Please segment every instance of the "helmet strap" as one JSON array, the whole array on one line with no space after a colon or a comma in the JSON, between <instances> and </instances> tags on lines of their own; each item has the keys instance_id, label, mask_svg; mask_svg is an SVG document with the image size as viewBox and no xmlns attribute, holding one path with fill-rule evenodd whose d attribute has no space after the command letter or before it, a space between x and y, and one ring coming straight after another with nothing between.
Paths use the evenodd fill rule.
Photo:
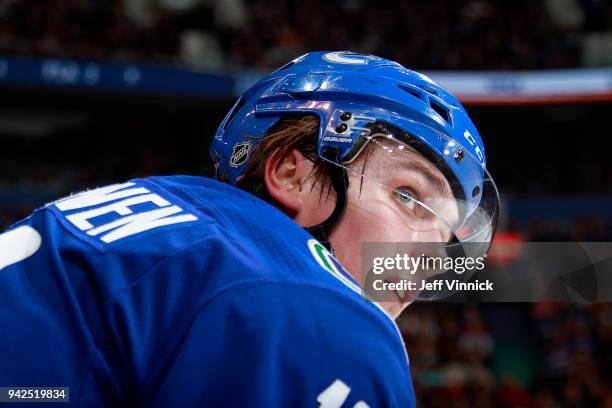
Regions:
<instances>
[{"instance_id":1,"label":"helmet strap","mask_svg":"<svg viewBox=\"0 0 612 408\"><path fill-rule=\"evenodd\" d=\"M324 155L331 160L331 164L328 160L322 160L327 170L333 187L336 193L336 202L334 210L326 220L317 225L303 228L308 232L330 251L333 253L333 250L329 241L329 235L343 215L347 206L347 192L349 183L346 170L342 165L332 163L340 163L340 150L337 148L325 150Z\"/></svg>"}]
</instances>

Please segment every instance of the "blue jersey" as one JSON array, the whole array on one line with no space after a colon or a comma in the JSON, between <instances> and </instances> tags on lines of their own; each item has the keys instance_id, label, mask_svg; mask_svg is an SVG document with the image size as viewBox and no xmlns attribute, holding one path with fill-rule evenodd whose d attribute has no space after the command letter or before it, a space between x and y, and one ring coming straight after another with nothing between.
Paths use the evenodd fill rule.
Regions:
<instances>
[{"instance_id":1,"label":"blue jersey","mask_svg":"<svg viewBox=\"0 0 612 408\"><path fill-rule=\"evenodd\" d=\"M92 190L48 204L0 235L0 386L69 387L70 404L84 407L126 405L132 406L289 407L403 407L415 405L407 357L396 325L380 308L362 297L358 285L322 246L287 216L258 198L233 187L203 177L151 177Z\"/></svg>"}]
</instances>

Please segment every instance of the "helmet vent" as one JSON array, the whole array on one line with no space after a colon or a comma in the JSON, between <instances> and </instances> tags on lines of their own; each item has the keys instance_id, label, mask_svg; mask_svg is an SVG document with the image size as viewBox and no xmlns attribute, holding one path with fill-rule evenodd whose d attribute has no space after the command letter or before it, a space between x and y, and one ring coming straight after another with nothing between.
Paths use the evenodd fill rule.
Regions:
<instances>
[{"instance_id":1,"label":"helmet vent","mask_svg":"<svg viewBox=\"0 0 612 408\"><path fill-rule=\"evenodd\" d=\"M431 94L435 96L439 96L439 94L437 90L427 86L418 86L422 89Z\"/></svg>"},{"instance_id":2,"label":"helmet vent","mask_svg":"<svg viewBox=\"0 0 612 408\"><path fill-rule=\"evenodd\" d=\"M440 116L443 117L441 118L452 126L450 114L449 110L445 107L434 100L430 100L430 105L433 110Z\"/></svg>"},{"instance_id":3,"label":"helmet vent","mask_svg":"<svg viewBox=\"0 0 612 408\"><path fill-rule=\"evenodd\" d=\"M403 84L398 84L398 87L410 94L416 98L424 102L425 102L425 97L422 92L418 91L418 90Z\"/></svg>"}]
</instances>

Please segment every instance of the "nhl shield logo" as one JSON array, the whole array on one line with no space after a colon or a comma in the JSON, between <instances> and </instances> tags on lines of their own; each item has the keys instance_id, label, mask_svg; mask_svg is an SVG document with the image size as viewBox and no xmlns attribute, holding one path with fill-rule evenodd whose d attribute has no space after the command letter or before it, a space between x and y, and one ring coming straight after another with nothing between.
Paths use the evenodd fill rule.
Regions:
<instances>
[{"instance_id":1,"label":"nhl shield logo","mask_svg":"<svg viewBox=\"0 0 612 408\"><path fill-rule=\"evenodd\" d=\"M250 155L251 145L249 142L241 142L234 145L233 148L232 154L229 161L230 166L234 167L238 167L245 163Z\"/></svg>"}]
</instances>

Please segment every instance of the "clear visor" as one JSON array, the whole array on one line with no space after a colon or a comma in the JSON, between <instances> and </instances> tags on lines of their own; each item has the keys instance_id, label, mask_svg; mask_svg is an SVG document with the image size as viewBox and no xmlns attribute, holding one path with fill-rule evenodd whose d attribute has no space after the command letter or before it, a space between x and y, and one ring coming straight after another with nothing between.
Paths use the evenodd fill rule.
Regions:
<instances>
[{"instance_id":1,"label":"clear visor","mask_svg":"<svg viewBox=\"0 0 612 408\"><path fill-rule=\"evenodd\" d=\"M407 143L385 134L372 134L351 163L338 164L324 158L329 163L346 168L349 179L347 212L358 212L364 217L369 243L395 243L381 252L398 251L403 243L411 246L411 256L457 258L481 258L485 256L495 232L499 203L499 195L493 179L476 158L465 153L461 165L478 170L473 180L463 178L463 185L447 176L442 164L433 162ZM454 263L436 263L437 267L410 274L409 279L418 281L439 279L444 276L448 279L469 280L474 271L452 272L448 266ZM453 290L442 290L436 286L436 290L421 290L417 298L430 300L443 298L453 294ZM470 198L465 200L465 185L470 186ZM393 278L398 279L396 270Z\"/></svg>"}]
</instances>

